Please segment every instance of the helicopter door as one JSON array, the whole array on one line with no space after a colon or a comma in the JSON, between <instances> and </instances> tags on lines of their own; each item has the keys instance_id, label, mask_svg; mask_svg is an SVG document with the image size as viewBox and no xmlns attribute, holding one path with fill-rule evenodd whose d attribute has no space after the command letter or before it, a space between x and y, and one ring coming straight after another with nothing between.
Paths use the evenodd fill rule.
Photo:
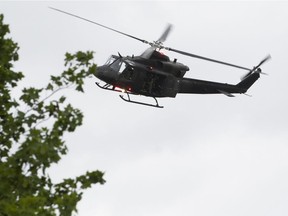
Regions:
<instances>
[{"instance_id":1,"label":"helicopter door","mask_svg":"<svg viewBox=\"0 0 288 216\"><path fill-rule=\"evenodd\" d=\"M127 65L123 64L124 68L122 71L122 73L123 77L127 80L132 80L134 75L134 69L130 67L126 67L126 66Z\"/></svg>"}]
</instances>

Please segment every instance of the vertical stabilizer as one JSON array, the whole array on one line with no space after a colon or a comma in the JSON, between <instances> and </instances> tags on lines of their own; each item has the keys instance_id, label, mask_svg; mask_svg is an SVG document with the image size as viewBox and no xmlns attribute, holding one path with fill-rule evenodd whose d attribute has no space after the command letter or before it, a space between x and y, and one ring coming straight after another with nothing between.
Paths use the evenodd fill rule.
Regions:
<instances>
[{"instance_id":1,"label":"vertical stabilizer","mask_svg":"<svg viewBox=\"0 0 288 216\"><path fill-rule=\"evenodd\" d=\"M259 73L255 72L257 73L253 73L248 76L239 83L236 86L244 90L244 93L258 80L260 76Z\"/></svg>"}]
</instances>

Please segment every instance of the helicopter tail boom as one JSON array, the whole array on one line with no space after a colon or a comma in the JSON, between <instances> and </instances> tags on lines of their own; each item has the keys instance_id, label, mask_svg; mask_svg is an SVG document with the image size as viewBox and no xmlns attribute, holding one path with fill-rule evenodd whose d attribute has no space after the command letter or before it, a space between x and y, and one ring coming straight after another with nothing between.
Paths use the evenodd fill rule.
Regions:
<instances>
[{"instance_id":1,"label":"helicopter tail boom","mask_svg":"<svg viewBox=\"0 0 288 216\"><path fill-rule=\"evenodd\" d=\"M224 94L230 97L234 95L231 94L242 94L246 93L249 88L259 79L260 75L259 73L255 72L254 72L237 84L235 85L223 83L213 82L208 81L185 78L181 80L179 80L179 89L178 93L185 93L204 94Z\"/></svg>"}]
</instances>

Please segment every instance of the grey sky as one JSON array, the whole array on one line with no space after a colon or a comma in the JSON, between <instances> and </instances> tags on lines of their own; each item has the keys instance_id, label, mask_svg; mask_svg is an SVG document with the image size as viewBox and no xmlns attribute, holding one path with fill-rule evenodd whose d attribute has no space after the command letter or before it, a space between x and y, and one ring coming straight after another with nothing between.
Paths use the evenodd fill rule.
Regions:
<instances>
[{"instance_id":1,"label":"grey sky","mask_svg":"<svg viewBox=\"0 0 288 216\"><path fill-rule=\"evenodd\" d=\"M63 68L64 52L95 50L95 62L100 65L104 63L110 54L135 55L142 53L147 47L146 45L72 17L49 10L48 5L76 14L147 40L157 40L168 22L175 26L164 45L248 67L256 66L269 52L273 58L261 68L270 76L262 76L249 92L253 97L241 95L234 98L229 98L223 95L179 95L174 99L159 99L165 109L156 109L124 103L116 93L103 91L95 86L96 77L87 81L84 95L69 91L65 92L72 103L83 111L85 116L84 125L74 133L67 135L67 144L70 151L59 164L53 167L50 172L55 181L81 174L88 170L100 169L105 172L106 184L87 191L79 206L79 215L124 216L173 216L178 215L185 216L196 215L201 216L276 215L288 215L288 104L287 100L288 86L287 61L288 39L288 3L271 1L239 2L181 2L149 1L43 2L10 2L0 1L0 13L4 13L6 23L10 24L11 35L20 45L20 60L15 67L24 72L26 77L21 86L30 85L43 86L51 74L59 74ZM168 52L171 57L191 67L186 76L231 83L237 83L245 71L221 66Z\"/></svg>"}]
</instances>

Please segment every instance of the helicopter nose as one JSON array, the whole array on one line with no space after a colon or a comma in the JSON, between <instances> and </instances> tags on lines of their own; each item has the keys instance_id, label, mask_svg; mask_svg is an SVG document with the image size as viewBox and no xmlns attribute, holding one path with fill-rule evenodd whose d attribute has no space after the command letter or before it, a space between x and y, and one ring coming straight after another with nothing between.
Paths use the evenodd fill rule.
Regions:
<instances>
[{"instance_id":1,"label":"helicopter nose","mask_svg":"<svg viewBox=\"0 0 288 216\"><path fill-rule=\"evenodd\" d=\"M115 82L117 78L117 73L116 73L110 68L105 65L97 67L96 72L94 74L97 78L103 81L108 83Z\"/></svg>"},{"instance_id":2,"label":"helicopter nose","mask_svg":"<svg viewBox=\"0 0 288 216\"><path fill-rule=\"evenodd\" d=\"M98 65L94 73L95 78L96 77L99 78L99 76L101 73L101 67L103 66L99 66L98 68Z\"/></svg>"},{"instance_id":3,"label":"helicopter nose","mask_svg":"<svg viewBox=\"0 0 288 216\"><path fill-rule=\"evenodd\" d=\"M105 78L106 76L105 75L106 67L104 66L101 66L97 67L95 74L94 72L95 77L96 77L101 80L103 81L107 80Z\"/></svg>"}]
</instances>

